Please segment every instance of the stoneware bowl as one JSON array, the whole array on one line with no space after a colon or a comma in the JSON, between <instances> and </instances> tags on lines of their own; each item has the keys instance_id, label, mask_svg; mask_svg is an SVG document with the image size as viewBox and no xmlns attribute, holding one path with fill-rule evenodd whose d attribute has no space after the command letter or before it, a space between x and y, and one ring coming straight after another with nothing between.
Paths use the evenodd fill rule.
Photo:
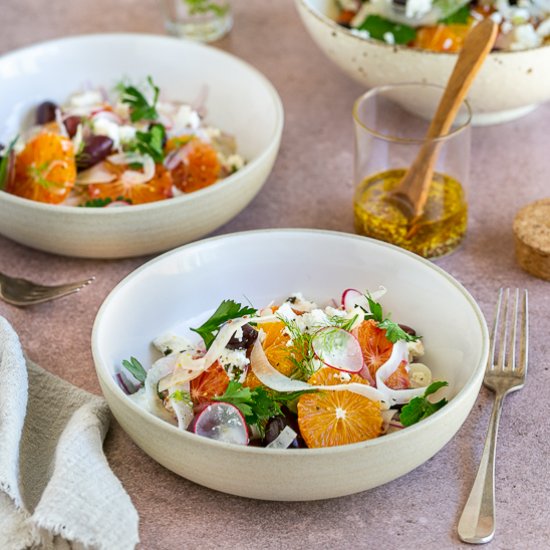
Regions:
<instances>
[{"instance_id":1,"label":"stoneware bowl","mask_svg":"<svg viewBox=\"0 0 550 550\"><path fill-rule=\"evenodd\" d=\"M322 51L346 73L357 81L369 87L394 83L421 82L445 85L457 59L457 54L433 52L386 43L357 36L334 21L337 12L335 0L295 0L297 8L307 30ZM550 45L534 49L514 52L495 52L490 54L469 92L468 99L474 114L472 123L476 125L491 124L509 121L530 112L539 104L550 99Z\"/></svg>"},{"instance_id":2,"label":"stoneware bowl","mask_svg":"<svg viewBox=\"0 0 550 550\"><path fill-rule=\"evenodd\" d=\"M47 99L62 103L85 83L110 88L125 77L138 82L150 74L168 98L192 102L206 90L207 121L236 137L239 151L248 162L244 168L224 180L197 192L159 202L122 208L83 208L44 204L0 192L0 233L20 243L39 249L64 255L95 258L112 258L142 255L169 249L208 234L238 214L256 195L269 175L278 151L283 124L283 110L279 96L268 80L250 65L218 49L179 39L149 35L127 34L107 34L73 37L39 44L7 54L0 58L0 142L6 143L17 133L37 104Z\"/></svg>"},{"instance_id":3,"label":"stoneware bowl","mask_svg":"<svg viewBox=\"0 0 550 550\"><path fill-rule=\"evenodd\" d=\"M124 279L109 295L100 309L93 327L92 350L100 385L115 417L132 439L151 457L169 469L199 484L231 494L261 499L294 501L331 498L363 491L390 481L409 472L429 459L452 438L468 415L478 395L488 354L488 336L485 321L475 301L459 283L435 265L412 254L385 243L347 234L314 230L270 230L247 232L213 238L179 248L149 262ZM151 340L169 330L181 331L212 312L223 299L230 298L262 306L298 290L323 305L340 296L344 288L375 289L381 284L388 288L383 303L394 319L414 327L423 335L426 351L425 362L431 366L435 377L449 381L449 403L431 417L402 431L361 443L322 449L278 450L225 444L183 431L143 410L124 394L114 379L123 359L134 356L147 366L157 355L152 351Z\"/></svg>"}]
</instances>

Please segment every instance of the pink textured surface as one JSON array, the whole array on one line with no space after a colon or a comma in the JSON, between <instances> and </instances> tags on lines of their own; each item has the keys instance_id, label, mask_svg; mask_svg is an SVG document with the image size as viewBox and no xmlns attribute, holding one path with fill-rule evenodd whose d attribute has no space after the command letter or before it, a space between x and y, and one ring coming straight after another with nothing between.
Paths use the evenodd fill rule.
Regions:
<instances>
[{"instance_id":1,"label":"pink textured surface","mask_svg":"<svg viewBox=\"0 0 550 550\"><path fill-rule=\"evenodd\" d=\"M104 446L110 463L139 510L142 549L187 548L412 548L438 549L460 546L456 533L457 521L474 477L481 451L491 404L490 394L483 389L474 410L456 437L441 452L411 474L374 490L338 500L309 503L257 502L216 493L174 475L141 453L114 421ZM548 335L550 331L550 284L523 273L514 261L512 223L515 212L526 203L548 196L550 105L544 105L521 120L504 125L474 129L471 183L471 213L468 237L459 252L437 263L464 284L477 300L490 321L498 287L517 286L529 288L531 307L530 371L526 388L508 399L501 422L497 466L497 535L490 548L545 548L550 542L550 528L547 520L550 468L548 408L550 385ZM273 172L262 192L242 214L219 230L219 234L257 228L280 227L311 227L353 232L351 200L352 132L351 105L364 90L346 77L322 55L304 31L291 1L253 2L234 0L235 28L218 46L252 63L276 85L285 106L286 124L281 150ZM116 283L148 258L117 261L92 261L57 257L26 248L0 237L0 270L50 284L96 276L95 283L77 296L23 310L0 302L0 313L14 325L29 356L43 367L82 388L99 394L90 351L90 330L99 305ZM156 0L75 1L2 0L0 53L38 41L73 34L110 31L164 32Z\"/></svg>"}]
</instances>

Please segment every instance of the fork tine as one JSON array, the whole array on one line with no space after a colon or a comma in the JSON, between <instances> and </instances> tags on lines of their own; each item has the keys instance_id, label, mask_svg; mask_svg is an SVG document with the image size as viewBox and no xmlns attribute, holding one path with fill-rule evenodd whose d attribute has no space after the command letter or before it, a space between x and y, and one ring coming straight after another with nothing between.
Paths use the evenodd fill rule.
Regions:
<instances>
[{"instance_id":1,"label":"fork tine","mask_svg":"<svg viewBox=\"0 0 550 550\"><path fill-rule=\"evenodd\" d=\"M527 347L529 329L528 324L528 291L525 289L523 293L522 308L522 320L520 336L520 346L519 369L522 373L526 373L528 365L528 345Z\"/></svg>"},{"instance_id":2,"label":"fork tine","mask_svg":"<svg viewBox=\"0 0 550 550\"><path fill-rule=\"evenodd\" d=\"M496 303L493 323L490 340L490 350L487 368L490 370L494 370L496 363L496 351L497 337L499 332L501 312L501 308L503 301L503 288L500 288L499 291L498 298Z\"/></svg>"},{"instance_id":3,"label":"fork tine","mask_svg":"<svg viewBox=\"0 0 550 550\"><path fill-rule=\"evenodd\" d=\"M513 372L516 368L516 350L517 328L518 317L519 301L519 288L516 288L515 294L515 298L511 315L511 337L509 338L506 362L506 368Z\"/></svg>"}]
</instances>

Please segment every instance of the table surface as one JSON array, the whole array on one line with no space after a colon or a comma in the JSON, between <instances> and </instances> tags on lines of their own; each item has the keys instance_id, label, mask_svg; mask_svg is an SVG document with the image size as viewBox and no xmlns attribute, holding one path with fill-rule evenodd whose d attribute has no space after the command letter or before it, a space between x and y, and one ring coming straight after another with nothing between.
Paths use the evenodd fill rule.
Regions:
<instances>
[{"instance_id":1,"label":"table surface","mask_svg":"<svg viewBox=\"0 0 550 550\"><path fill-rule=\"evenodd\" d=\"M440 453L406 476L368 492L334 500L304 503L261 502L225 495L194 484L169 472L143 453L114 421L104 444L108 460L139 510L141 548L154 549L194 547L213 548L319 548L323 547L442 548L460 546L455 527L474 478L481 452L491 406L491 395L484 389L462 429ZM503 125L473 129L469 232L463 246L455 254L436 262L469 289L490 321L499 286L528 287L531 311L530 367L526 388L506 400L500 428L496 484L498 531L491 548L535 548L550 540L550 525L547 520L550 468L548 405L550 401L550 376L548 363L550 324L550 283L528 276L514 261L512 220L519 207L548 195L550 105L542 106L523 119ZM352 103L364 90L328 61L305 32L291 0L263 2L234 1L235 24L231 34L216 45L248 61L266 75L278 89L284 105L286 122L280 153L265 187L245 211L215 233L220 234L259 228L282 227L311 227L353 232L352 200ZM66 258L35 251L0 237L0 269L10 273L51 284L96 276L94 284L76 296L22 310L0 302L0 313L13 324L29 356L43 367L82 388L100 394L90 350L90 332L98 307L117 282L149 258L103 261ZM2 0L0 53L36 42L72 34L120 31L164 33L157 0L82 1Z\"/></svg>"}]
</instances>

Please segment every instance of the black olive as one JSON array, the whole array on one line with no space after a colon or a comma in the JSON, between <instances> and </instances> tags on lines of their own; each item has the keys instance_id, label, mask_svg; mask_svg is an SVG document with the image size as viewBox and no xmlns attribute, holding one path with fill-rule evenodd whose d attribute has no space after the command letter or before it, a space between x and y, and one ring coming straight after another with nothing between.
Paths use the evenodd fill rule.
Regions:
<instances>
[{"instance_id":1,"label":"black olive","mask_svg":"<svg viewBox=\"0 0 550 550\"><path fill-rule=\"evenodd\" d=\"M36 124L42 125L51 122L55 120L56 116L55 114L58 107L56 104L50 101L44 101L37 107L36 114Z\"/></svg>"},{"instance_id":2,"label":"black olive","mask_svg":"<svg viewBox=\"0 0 550 550\"><path fill-rule=\"evenodd\" d=\"M399 324L399 326L403 331L412 336L416 336L416 331L412 328L408 326L403 324Z\"/></svg>"},{"instance_id":3,"label":"black olive","mask_svg":"<svg viewBox=\"0 0 550 550\"><path fill-rule=\"evenodd\" d=\"M242 328L242 338L238 339L235 335L231 338L226 346L229 349L247 349L254 343L258 336L258 331L248 324L245 324Z\"/></svg>"},{"instance_id":4,"label":"black olive","mask_svg":"<svg viewBox=\"0 0 550 550\"><path fill-rule=\"evenodd\" d=\"M111 152L113 144L113 140L107 136L95 135L87 137L84 141L84 146L81 152L77 156L76 160L77 168L80 170L88 169L106 158Z\"/></svg>"},{"instance_id":5,"label":"black olive","mask_svg":"<svg viewBox=\"0 0 550 550\"><path fill-rule=\"evenodd\" d=\"M68 134L70 138L74 137L77 131L78 126L81 122L81 118L82 117L73 115L68 117L64 119L64 124L66 128Z\"/></svg>"}]
</instances>

